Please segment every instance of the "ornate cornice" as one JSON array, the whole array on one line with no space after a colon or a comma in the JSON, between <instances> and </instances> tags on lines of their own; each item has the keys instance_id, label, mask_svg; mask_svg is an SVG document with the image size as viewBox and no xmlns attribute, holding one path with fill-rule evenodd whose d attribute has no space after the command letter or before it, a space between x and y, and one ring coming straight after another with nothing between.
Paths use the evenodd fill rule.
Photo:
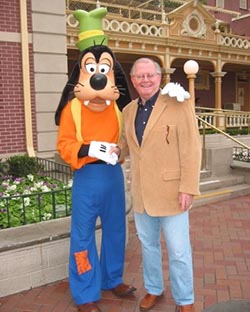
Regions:
<instances>
[{"instance_id":1,"label":"ornate cornice","mask_svg":"<svg viewBox=\"0 0 250 312\"><path fill-rule=\"evenodd\" d=\"M208 13L204 14L203 10L199 10L199 4L195 7L189 7L185 16L185 11L174 14L172 13L162 21L158 20L134 19L130 16L127 18L120 15L122 14L108 14L104 21L103 27L109 38L109 45L115 52L134 53L145 53L157 55L164 55L168 53L172 59L179 57L194 57L197 59L215 61L220 52L223 61L239 64L250 64L250 38L220 32L216 24L212 25L214 18L208 19ZM78 23L74 18L70 10L67 14L67 43L69 49L76 49L75 45L77 41L77 31ZM183 14L182 18L179 13ZM181 19L184 22L180 23Z\"/></svg>"}]
</instances>

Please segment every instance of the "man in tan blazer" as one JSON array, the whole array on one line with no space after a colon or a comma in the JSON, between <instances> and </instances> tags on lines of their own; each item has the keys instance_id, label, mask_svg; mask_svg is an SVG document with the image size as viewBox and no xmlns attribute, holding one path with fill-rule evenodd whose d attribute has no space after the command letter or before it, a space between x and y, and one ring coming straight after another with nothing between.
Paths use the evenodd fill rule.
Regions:
<instances>
[{"instance_id":1,"label":"man in tan blazer","mask_svg":"<svg viewBox=\"0 0 250 312\"><path fill-rule=\"evenodd\" d=\"M169 257L169 272L172 292L176 305L176 312L194 312L194 298L192 256L189 233L189 210L192 204L193 196L199 194L199 185L201 150L199 133L195 116L193 103L189 100L189 94L179 85L171 83L166 86L165 90L160 90L161 76L161 68L157 63L147 58L141 58L136 61L131 70L131 80L140 97L128 104L123 110L124 137L120 140L121 157L125 156L127 149L131 160L131 182L134 214L135 222L142 249L144 284L147 293L140 302L140 311L148 311L163 297L164 289L162 271L160 235L163 230Z\"/></svg>"}]
</instances>

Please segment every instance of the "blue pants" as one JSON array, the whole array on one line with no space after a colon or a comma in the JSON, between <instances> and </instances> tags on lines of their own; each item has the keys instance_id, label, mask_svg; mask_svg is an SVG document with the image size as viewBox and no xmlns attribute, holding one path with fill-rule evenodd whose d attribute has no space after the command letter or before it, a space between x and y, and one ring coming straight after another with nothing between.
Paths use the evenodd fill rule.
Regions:
<instances>
[{"instance_id":1,"label":"blue pants","mask_svg":"<svg viewBox=\"0 0 250 312\"><path fill-rule=\"evenodd\" d=\"M71 294L76 304L78 305L99 300L101 296L101 289L111 289L123 282L122 278L124 266L126 232L125 217L125 200L124 179L122 169L120 164L113 165L101 164L92 164L75 171L72 190L72 206L71 229L70 254L69 265L69 279ZM100 217L102 232L101 250L99 259L96 245L95 236L96 219Z\"/></svg>"},{"instance_id":2,"label":"blue pants","mask_svg":"<svg viewBox=\"0 0 250 312\"><path fill-rule=\"evenodd\" d=\"M193 274L192 255L189 232L189 213L187 212L173 216L161 217L152 217L145 212L142 214L134 213L136 226L139 238L141 242L142 250L143 268L144 282L147 292L154 295L160 295L164 289L164 279L162 269L161 232L163 232L168 252L169 264L169 272L172 294L176 304L181 305L186 305L194 303Z\"/></svg>"}]
</instances>

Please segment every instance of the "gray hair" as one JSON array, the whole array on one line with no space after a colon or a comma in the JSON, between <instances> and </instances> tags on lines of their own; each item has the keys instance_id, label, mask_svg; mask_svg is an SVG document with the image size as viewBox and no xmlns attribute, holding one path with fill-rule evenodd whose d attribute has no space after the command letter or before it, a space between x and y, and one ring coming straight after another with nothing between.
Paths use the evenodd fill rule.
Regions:
<instances>
[{"instance_id":1,"label":"gray hair","mask_svg":"<svg viewBox=\"0 0 250 312\"><path fill-rule=\"evenodd\" d=\"M138 63L153 63L155 67L156 71L158 74L162 74L162 70L158 62L152 60L152 59L145 57L137 59L135 62L134 62L130 71L130 76L134 76L135 74L135 68Z\"/></svg>"}]
</instances>

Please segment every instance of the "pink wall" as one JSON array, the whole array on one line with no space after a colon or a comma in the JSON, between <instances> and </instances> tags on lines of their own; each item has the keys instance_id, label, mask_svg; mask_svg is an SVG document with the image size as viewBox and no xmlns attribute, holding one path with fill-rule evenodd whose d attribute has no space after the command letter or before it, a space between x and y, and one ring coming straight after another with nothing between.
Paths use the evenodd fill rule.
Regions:
<instances>
[{"instance_id":1,"label":"pink wall","mask_svg":"<svg viewBox=\"0 0 250 312\"><path fill-rule=\"evenodd\" d=\"M23 82L22 71L22 61L21 46L20 42L7 42L1 41L0 44L0 98L0 136L1 140L0 149L0 154L17 153L26 152L26 144L24 112ZM0 31L11 33L20 33L20 13L19 0L1 0L0 19ZM30 68L31 90L33 133L36 133L35 112L34 85L33 63L32 54L32 47L30 44ZM28 1L28 26L30 32L31 26L31 18L30 1ZM34 139L34 145L36 145L36 136Z\"/></svg>"},{"instance_id":2,"label":"pink wall","mask_svg":"<svg viewBox=\"0 0 250 312\"><path fill-rule=\"evenodd\" d=\"M211 12L216 18L226 22L227 23L229 23L233 34L235 34L245 36L250 36L250 18L249 16L243 19L232 21L232 20L235 16L230 14L218 12L219 11L214 11L216 12ZM240 9L239 5L240 1L238 0L224 0L224 9L229 10L237 11L238 12L242 14L240 15L245 15L250 13L250 0L247 0L247 9ZM207 0L207 5L214 6L216 5L216 0Z\"/></svg>"}]
</instances>

